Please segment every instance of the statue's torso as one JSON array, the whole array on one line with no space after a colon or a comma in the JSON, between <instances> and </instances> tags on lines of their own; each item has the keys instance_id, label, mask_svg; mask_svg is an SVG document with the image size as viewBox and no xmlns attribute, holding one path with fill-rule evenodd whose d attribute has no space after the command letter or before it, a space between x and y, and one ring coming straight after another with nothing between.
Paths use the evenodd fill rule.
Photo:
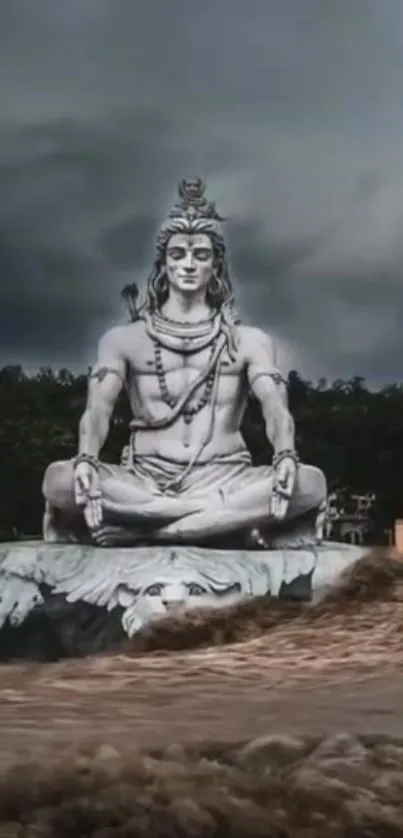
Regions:
<instances>
[{"instance_id":1,"label":"statue's torso","mask_svg":"<svg viewBox=\"0 0 403 838\"><path fill-rule=\"evenodd\" d=\"M214 426L211 441L204 449L200 461L206 461L218 455L245 449L240 429L248 392L243 354L240 346L235 359L231 359L225 348L222 356L216 397L214 401ZM134 418L151 416L157 418L165 417L171 410L163 396L153 342L147 332L144 323L141 321L127 326L124 339L124 355L126 359L127 373L126 384ZM211 418L212 407L211 399L192 416L191 422L186 422L183 414L169 427L158 430L136 430L135 448L138 454L159 456L186 462L199 447ZM176 400L189 388L191 384L206 367L211 359L211 346L194 354L180 354L161 347L160 352L166 388L164 393ZM203 399L206 385L202 384L189 403L197 406Z\"/></svg>"}]
</instances>

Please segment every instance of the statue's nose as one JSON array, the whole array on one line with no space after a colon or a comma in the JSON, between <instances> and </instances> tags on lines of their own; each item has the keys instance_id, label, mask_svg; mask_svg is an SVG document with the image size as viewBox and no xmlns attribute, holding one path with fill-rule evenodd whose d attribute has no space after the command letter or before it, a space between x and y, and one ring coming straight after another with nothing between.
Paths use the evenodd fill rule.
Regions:
<instances>
[{"instance_id":1,"label":"statue's nose","mask_svg":"<svg viewBox=\"0 0 403 838\"><path fill-rule=\"evenodd\" d=\"M185 601L183 597L174 598L164 599L162 601L163 605L168 609L166 610L174 610L179 608L183 605Z\"/></svg>"}]
</instances>

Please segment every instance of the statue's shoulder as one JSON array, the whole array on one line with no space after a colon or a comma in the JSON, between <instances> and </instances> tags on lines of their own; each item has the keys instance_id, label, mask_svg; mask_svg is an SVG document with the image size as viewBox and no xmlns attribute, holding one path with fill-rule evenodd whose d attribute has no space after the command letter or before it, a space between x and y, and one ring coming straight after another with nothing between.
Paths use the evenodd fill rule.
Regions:
<instances>
[{"instance_id":1,"label":"statue's shoulder","mask_svg":"<svg viewBox=\"0 0 403 838\"><path fill-rule=\"evenodd\" d=\"M121 354L127 355L128 351L133 347L133 343L138 343L145 339L146 333L144 321L138 319L138 321L121 324L112 327L103 333L100 339L100 344L115 349Z\"/></svg>"},{"instance_id":2,"label":"statue's shoulder","mask_svg":"<svg viewBox=\"0 0 403 838\"><path fill-rule=\"evenodd\" d=\"M262 349L266 352L275 352L275 347L274 342L270 334L258 327L255 327L241 324L241 325L237 326L237 332L240 348L247 355L253 354L260 349Z\"/></svg>"}]
</instances>

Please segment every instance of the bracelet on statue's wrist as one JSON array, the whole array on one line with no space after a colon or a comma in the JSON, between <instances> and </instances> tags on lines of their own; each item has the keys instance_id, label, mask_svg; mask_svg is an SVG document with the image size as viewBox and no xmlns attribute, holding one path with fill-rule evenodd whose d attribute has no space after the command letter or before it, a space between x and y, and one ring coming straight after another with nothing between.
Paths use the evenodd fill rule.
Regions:
<instances>
[{"instance_id":1,"label":"bracelet on statue's wrist","mask_svg":"<svg viewBox=\"0 0 403 838\"><path fill-rule=\"evenodd\" d=\"M299 462L298 453L293 449L283 449L274 454L272 461L273 468L277 468L280 463L285 459L292 459L296 466Z\"/></svg>"},{"instance_id":2,"label":"bracelet on statue's wrist","mask_svg":"<svg viewBox=\"0 0 403 838\"><path fill-rule=\"evenodd\" d=\"M75 470L80 463L85 463L91 466L98 471L99 467L99 461L97 457L93 455L85 453L80 453L75 457L73 461L73 466Z\"/></svg>"}]
</instances>

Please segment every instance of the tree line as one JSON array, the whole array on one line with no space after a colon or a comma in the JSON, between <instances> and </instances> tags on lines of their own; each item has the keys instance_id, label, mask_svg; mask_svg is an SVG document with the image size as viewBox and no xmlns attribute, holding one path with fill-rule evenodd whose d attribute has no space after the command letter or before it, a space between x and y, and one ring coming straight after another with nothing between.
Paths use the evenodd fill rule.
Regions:
<instances>
[{"instance_id":1,"label":"tree line","mask_svg":"<svg viewBox=\"0 0 403 838\"><path fill-rule=\"evenodd\" d=\"M394 384L376 392L369 390L363 378L357 376L347 381L305 381L294 371L289 374L289 404L296 423L297 443L301 461L319 466L327 474L330 491L342 489L347 493L374 492L377 498L374 514L374 529L381 531L393 525L395 518L403 515L403 385ZM57 372L45 368L33 375L27 375L21 367L8 367L0 369L0 536L2 540L23 535L40 535L43 509L41 486L46 465L55 460L69 458L76 454L78 423L84 408L87 383L87 374L74 375L65 368ZM243 432L256 465L268 462L271 456L271 448L265 437L263 421L258 403L250 399L243 423ZM122 394L115 411L109 438L103 452L104 460L118 462L123 447L127 444L130 413L126 395Z\"/></svg>"}]
</instances>

